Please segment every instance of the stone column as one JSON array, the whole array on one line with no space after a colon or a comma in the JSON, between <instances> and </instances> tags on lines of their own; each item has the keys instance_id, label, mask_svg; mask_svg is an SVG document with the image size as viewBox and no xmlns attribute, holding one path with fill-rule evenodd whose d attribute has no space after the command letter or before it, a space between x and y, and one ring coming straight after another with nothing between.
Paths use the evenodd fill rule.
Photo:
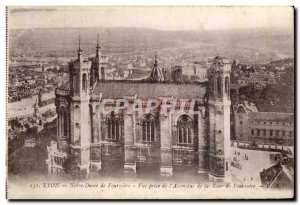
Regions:
<instances>
[{"instance_id":1,"label":"stone column","mask_svg":"<svg viewBox=\"0 0 300 205\"><path fill-rule=\"evenodd\" d=\"M94 127L93 131L94 143L99 143L101 140L101 121L100 106L98 103L94 108L94 120L93 120L95 124L93 124L93 129Z\"/></svg>"},{"instance_id":2,"label":"stone column","mask_svg":"<svg viewBox=\"0 0 300 205\"><path fill-rule=\"evenodd\" d=\"M209 107L209 120L208 124L209 130L208 129L209 137L209 152L211 153L215 153L216 149L215 140L215 109L214 105L210 104ZM238 144L239 146L239 143Z\"/></svg>"},{"instance_id":3,"label":"stone column","mask_svg":"<svg viewBox=\"0 0 300 205\"><path fill-rule=\"evenodd\" d=\"M81 101L80 110L81 108L80 119L80 144L78 147L74 147L76 150L77 148L80 153L80 169L89 172L90 162L90 156L91 136L91 132L92 128L91 121L91 113L88 99L84 101Z\"/></svg>"},{"instance_id":4,"label":"stone column","mask_svg":"<svg viewBox=\"0 0 300 205\"><path fill-rule=\"evenodd\" d=\"M60 112L59 114L58 109L56 109L57 117L56 128L57 126L56 134L56 138L58 143L59 141L60 135L59 137L60 133L59 131L60 127L60 124L59 126L60 119L59 121L60 117Z\"/></svg>"},{"instance_id":5,"label":"stone column","mask_svg":"<svg viewBox=\"0 0 300 205\"><path fill-rule=\"evenodd\" d=\"M93 102L91 105L91 137L92 141L90 151L90 160L91 160L90 164L91 170L93 170L98 171L102 169L101 151L102 148L100 142L101 139L100 136L101 131L100 122L99 103L97 106L97 103Z\"/></svg>"},{"instance_id":6,"label":"stone column","mask_svg":"<svg viewBox=\"0 0 300 205\"><path fill-rule=\"evenodd\" d=\"M223 135L224 141L224 154L227 161L230 161L231 157L231 150L230 127L230 105L231 105L230 101L225 101L224 106L224 117L223 115L224 123L224 137Z\"/></svg>"},{"instance_id":7,"label":"stone column","mask_svg":"<svg viewBox=\"0 0 300 205\"><path fill-rule=\"evenodd\" d=\"M132 115L128 114L124 114L124 147L125 155L124 170L125 174L136 174L136 161L134 145L134 119Z\"/></svg>"},{"instance_id":8,"label":"stone column","mask_svg":"<svg viewBox=\"0 0 300 205\"><path fill-rule=\"evenodd\" d=\"M205 118L205 113L204 109L200 109L198 115L198 144L199 162L198 172L199 174L203 173L207 173L207 169L209 164L208 153L208 146L206 128L207 124Z\"/></svg>"},{"instance_id":9,"label":"stone column","mask_svg":"<svg viewBox=\"0 0 300 205\"><path fill-rule=\"evenodd\" d=\"M51 149L51 147L47 147L48 155L48 159L46 160L48 167L48 173L49 175L52 174L52 153L50 149Z\"/></svg>"},{"instance_id":10,"label":"stone column","mask_svg":"<svg viewBox=\"0 0 300 205\"><path fill-rule=\"evenodd\" d=\"M94 107L96 108L93 113L93 118L92 129L93 135L92 133L93 140L91 148L91 169L98 171L102 169L102 158L101 160L102 154L102 146L103 146L100 142L103 140L101 139L102 133L101 126L103 126L105 130L106 128L104 123L102 124L100 111L97 108L97 106Z\"/></svg>"},{"instance_id":11,"label":"stone column","mask_svg":"<svg viewBox=\"0 0 300 205\"><path fill-rule=\"evenodd\" d=\"M173 171L172 162L172 141L171 128L171 124L169 115L160 115L160 123L161 147L161 165L160 170L161 176L171 176Z\"/></svg>"}]
</instances>

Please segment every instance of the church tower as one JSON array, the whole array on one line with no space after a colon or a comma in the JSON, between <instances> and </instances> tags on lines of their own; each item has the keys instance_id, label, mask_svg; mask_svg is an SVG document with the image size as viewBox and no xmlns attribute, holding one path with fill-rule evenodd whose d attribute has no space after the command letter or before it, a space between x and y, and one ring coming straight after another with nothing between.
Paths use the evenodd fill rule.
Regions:
<instances>
[{"instance_id":1,"label":"church tower","mask_svg":"<svg viewBox=\"0 0 300 205\"><path fill-rule=\"evenodd\" d=\"M105 80L106 78L106 74L107 60L106 56L102 56L100 44L99 46L99 35L98 33L97 37L96 54L92 61L91 69L90 86L92 90L93 88L99 80Z\"/></svg>"},{"instance_id":2,"label":"church tower","mask_svg":"<svg viewBox=\"0 0 300 205\"><path fill-rule=\"evenodd\" d=\"M99 77L97 78L100 80L105 80L106 78L106 70L104 64L103 66L101 51L100 49L102 48L99 46L99 33L97 37L96 55L96 63L97 67L96 65L97 70L96 73L97 73Z\"/></svg>"},{"instance_id":3,"label":"church tower","mask_svg":"<svg viewBox=\"0 0 300 205\"><path fill-rule=\"evenodd\" d=\"M162 72L158 66L157 56L157 52L155 52L155 56L153 68L151 73L148 79L147 80L151 82L157 82L164 81L164 77Z\"/></svg>"},{"instance_id":4,"label":"church tower","mask_svg":"<svg viewBox=\"0 0 300 205\"><path fill-rule=\"evenodd\" d=\"M70 136L71 140L70 145L70 153L74 158L78 167L82 170L84 169L89 170L90 160L90 146L91 134L89 101L90 99L90 82L89 84L90 74L91 62L83 59L81 46L80 43L80 35L79 37L79 46L77 55L77 59L69 63L70 83Z\"/></svg>"},{"instance_id":5,"label":"church tower","mask_svg":"<svg viewBox=\"0 0 300 205\"><path fill-rule=\"evenodd\" d=\"M98 60L101 56L101 52L100 48L101 48L99 45L99 33L97 36L97 40L96 53L96 57Z\"/></svg>"},{"instance_id":6,"label":"church tower","mask_svg":"<svg viewBox=\"0 0 300 205\"><path fill-rule=\"evenodd\" d=\"M40 105L39 96L38 98L37 96L36 101L34 105L34 117L36 117L37 123L38 125L42 125L42 117L40 113Z\"/></svg>"},{"instance_id":7,"label":"church tower","mask_svg":"<svg viewBox=\"0 0 300 205\"><path fill-rule=\"evenodd\" d=\"M231 66L228 59L221 57L215 57L208 72L209 80L209 133L210 147L209 154L210 160L209 176L211 180L216 181L227 181L230 176L230 145L230 107L231 103L230 98L230 78Z\"/></svg>"}]
</instances>

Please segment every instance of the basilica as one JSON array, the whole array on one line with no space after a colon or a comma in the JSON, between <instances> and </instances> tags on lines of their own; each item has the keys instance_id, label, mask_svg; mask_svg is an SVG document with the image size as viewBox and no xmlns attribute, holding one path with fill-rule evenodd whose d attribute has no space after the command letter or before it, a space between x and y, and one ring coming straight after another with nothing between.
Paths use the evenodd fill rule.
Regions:
<instances>
[{"instance_id":1,"label":"basilica","mask_svg":"<svg viewBox=\"0 0 300 205\"><path fill-rule=\"evenodd\" d=\"M161 73L156 57L150 77L139 81L120 80L114 81L106 79L106 66L102 59L99 43L97 44L95 57L84 60L79 42L77 58L69 63L69 80L55 90L56 99L55 103L58 116L57 125L57 140L48 147L48 157L47 161L49 174L58 174L64 171L63 166L64 161L71 156L80 170L85 170L89 173L94 170L98 172L109 170L110 166L115 168L110 172L118 171L129 175L134 175L143 172L152 172L166 177L174 175L178 170L189 170L191 174L206 174L210 180L226 180L230 172L230 76L231 66L228 59L221 57L215 57L208 70L208 82L179 83L166 81ZM101 103L108 99L112 100L123 99L130 103L138 100L144 103L151 99L158 99L162 101L166 99L178 100L183 99L195 102L191 112L191 108L188 103L181 112L161 112L161 106L147 112L134 112L128 113L123 110L115 110L108 113L99 108ZM105 106L112 108L117 104L108 102Z\"/></svg>"}]
</instances>

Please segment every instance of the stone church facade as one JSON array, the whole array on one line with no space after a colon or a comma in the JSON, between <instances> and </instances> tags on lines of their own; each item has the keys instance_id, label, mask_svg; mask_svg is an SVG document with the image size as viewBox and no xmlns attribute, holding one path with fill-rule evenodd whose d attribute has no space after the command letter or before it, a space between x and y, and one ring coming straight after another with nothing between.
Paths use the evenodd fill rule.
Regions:
<instances>
[{"instance_id":1,"label":"stone church facade","mask_svg":"<svg viewBox=\"0 0 300 205\"><path fill-rule=\"evenodd\" d=\"M202 83L184 83L165 82L159 74L159 70L156 58L153 70L149 78L142 81L111 81L105 79L105 65L101 61L101 53L99 43L96 47L96 55L93 59L85 60L82 55L82 51L79 44L77 59L69 63L69 80L55 90L56 98L55 103L58 115L57 139L48 149L48 172L52 174L58 173L63 171L62 165L67 157L72 156L80 169L89 171L93 170L100 171L112 166L117 166L116 170L129 174L136 174L143 171L142 167L159 167L149 170L158 172L162 176L170 176L180 169L194 170L194 174L205 174L212 180L226 180L230 172L230 75L231 65L227 59L220 57L214 59L208 71L208 82ZM192 112L190 112L191 106L185 106L182 112L176 112L177 106L174 112L161 112L161 106L146 113L133 112L128 114L122 110L105 113L101 111L100 104L106 99L126 99L130 104L138 99L145 104L148 99L158 99L162 100L169 99L184 99L188 101L195 101ZM109 107L117 106L112 103L105 106Z\"/></svg>"}]
</instances>

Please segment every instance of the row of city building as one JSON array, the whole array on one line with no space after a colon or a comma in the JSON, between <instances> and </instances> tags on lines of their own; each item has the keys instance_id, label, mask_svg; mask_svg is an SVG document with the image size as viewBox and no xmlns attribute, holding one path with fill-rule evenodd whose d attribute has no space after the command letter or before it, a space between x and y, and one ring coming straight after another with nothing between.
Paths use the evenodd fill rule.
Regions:
<instances>
[{"instance_id":1,"label":"row of city building","mask_svg":"<svg viewBox=\"0 0 300 205\"><path fill-rule=\"evenodd\" d=\"M57 117L54 101L55 101L55 97L54 92L49 93L41 94L30 97L32 98L23 99L20 101L9 103L7 107L8 111L8 134L9 140L13 140L18 138L21 133L25 133L34 128L36 129L36 132L43 130L45 124L52 123Z\"/></svg>"},{"instance_id":2,"label":"row of city building","mask_svg":"<svg viewBox=\"0 0 300 205\"><path fill-rule=\"evenodd\" d=\"M55 90L53 89L58 86L60 77L63 73L57 67L53 68L45 68L44 66L38 67L35 65L30 66L18 66L14 67L10 66L8 89L8 99L9 103L19 101L22 99L31 98L31 97L40 93L48 93Z\"/></svg>"},{"instance_id":3,"label":"row of city building","mask_svg":"<svg viewBox=\"0 0 300 205\"><path fill-rule=\"evenodd\" d=\"M254 103L245 101L238 104L234 111L234 139L238 141L245 142L279 145L294 146L294 113L270 112L258 112L258 111Z\"/></svg>"}]
</instances>

